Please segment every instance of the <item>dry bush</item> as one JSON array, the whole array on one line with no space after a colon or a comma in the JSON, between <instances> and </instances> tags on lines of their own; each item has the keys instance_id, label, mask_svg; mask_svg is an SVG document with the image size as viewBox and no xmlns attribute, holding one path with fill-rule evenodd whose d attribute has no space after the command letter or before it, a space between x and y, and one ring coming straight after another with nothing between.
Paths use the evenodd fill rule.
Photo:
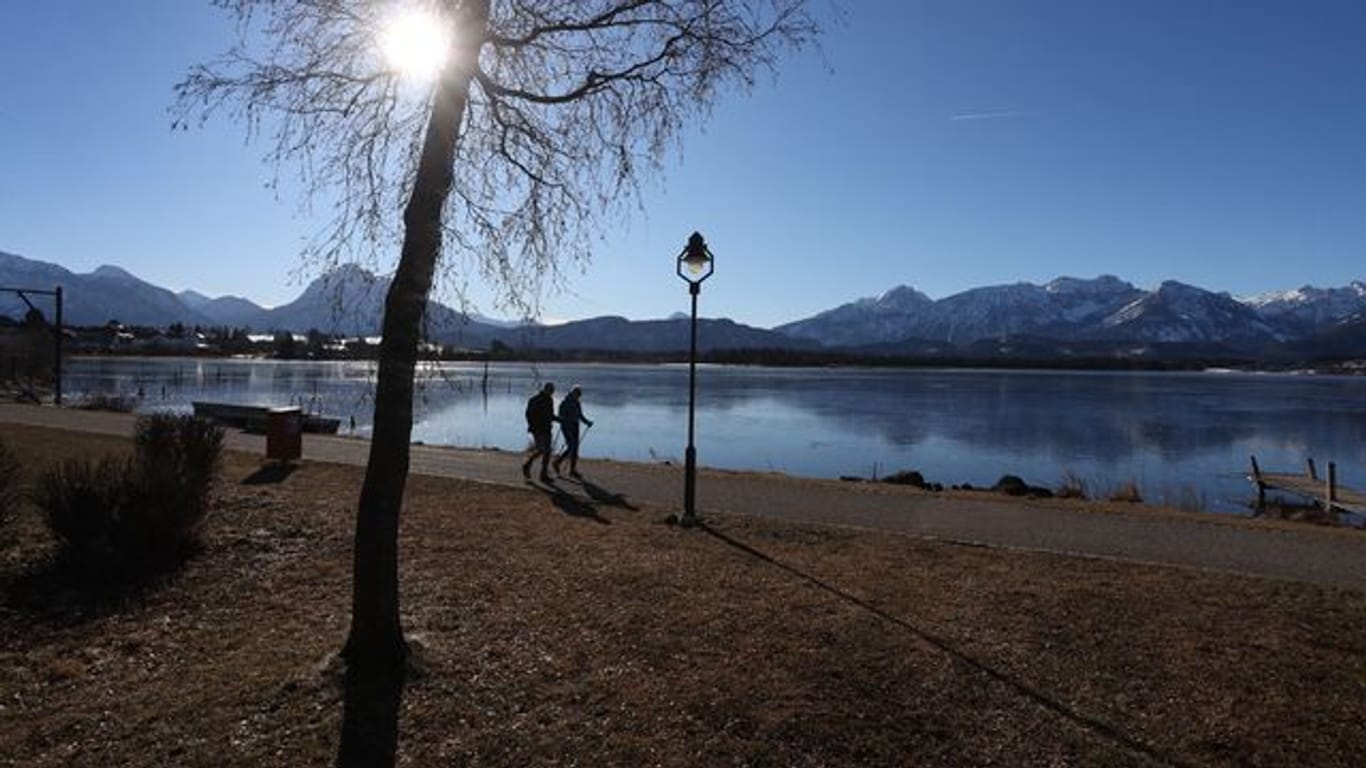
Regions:
<instances>
[{"instance_id":1,"label":"dry bush","mask_svg":"<svg viewBox=\"0 0 1366 768\"><path fill-rule=\"evenodd\" d=\"M83 398L76 403L74 407L81 410L104 411L124 413L131 413L136 409L137 399L127 395L106 393L93 393Z\"/></svg>"},{"instance_id":2,"label":"dry bush","mask_svg":"<svg viewBox=\"0 0 1366 768\"><path fill-rule=\"evenodd\" d=\"M1106 498L1112 502L1137 503L1141 503L1143 499L1140 489L1135 481L1131 480L1120 483L1112 488Z\"/></svg>"},{"instance_id":3,"label":"dry bush","mask_svg":"<svg viewBox=\"0 0 1366 768\"><path fill-rule=\"evenodd\" d=\"M223 429L196 417L159 414L138 420L133 458L106 457L99 460L69 459L39 474L34 497L48 527L76 572L88 578L133 580L174 568L201 547L201 526L208 509L212 485L219 467L223 440Z\"/></svg>"},{"instance_id":4,"label":"dry bush","mask_svg":"<svg viewBox=\"0 0 1366 768\"><path fill-rule=\"evenodd\" d=\"M1088 499L1088 489L1086 481L1074 473L1069 470L1064 473L1057 490L1056 496L1060 498Z\"/></svg>"},{"instance_id":5,"label":"dry bush","mask_svg":"<svg viewBox=\"0 0 1366 768\"><path fill-rule=\"evenodd\" d=\"M90 576L102 575L115 568L118 560L115 542L122 512L127 497L131 464L126 458L106 457L98 461L72 457L41 472L36 480L33 495L35 504L42 513L47 527L69 560L77 569Z\"/></svg>"}]
</instances>

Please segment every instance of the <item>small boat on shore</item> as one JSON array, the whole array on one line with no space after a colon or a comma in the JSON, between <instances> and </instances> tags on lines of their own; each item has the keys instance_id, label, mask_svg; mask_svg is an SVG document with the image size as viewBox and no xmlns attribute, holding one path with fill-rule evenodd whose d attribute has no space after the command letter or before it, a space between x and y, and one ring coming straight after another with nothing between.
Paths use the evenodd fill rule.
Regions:
<instances>
[{"instance_id":1,"label":"small boat on shore","mask_svg":"<svg viewBox=\"0 0 1366 768\"><path fill-rule=\"evenodd\" d=\"M265 432L267 420L271 407L230 403L219 403L199 401L191 401L196 416L210 419L226 426L242 429L251 432ZM306 433L327 434L335 434L340 427L341 419L306 413L302 415L302 431Z\"/></svg>"}]
</instances>

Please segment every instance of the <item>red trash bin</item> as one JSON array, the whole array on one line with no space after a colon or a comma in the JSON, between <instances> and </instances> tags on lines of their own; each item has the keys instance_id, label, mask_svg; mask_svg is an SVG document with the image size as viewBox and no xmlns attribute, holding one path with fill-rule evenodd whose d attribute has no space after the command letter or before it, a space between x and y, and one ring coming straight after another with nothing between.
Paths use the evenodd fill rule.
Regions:
<instances>
[{"instance_id":1,"label":"red trash bin","mask_svg":"<svg viewBox=\"0 0 1366 768\"><path fill-rule=\"evenodd\" d=\"M302 454L302 413L299 407L270 408L267 413L266 446L266 459L275 461L288 462L300 459Z\"/></svg>"}]
</instances>

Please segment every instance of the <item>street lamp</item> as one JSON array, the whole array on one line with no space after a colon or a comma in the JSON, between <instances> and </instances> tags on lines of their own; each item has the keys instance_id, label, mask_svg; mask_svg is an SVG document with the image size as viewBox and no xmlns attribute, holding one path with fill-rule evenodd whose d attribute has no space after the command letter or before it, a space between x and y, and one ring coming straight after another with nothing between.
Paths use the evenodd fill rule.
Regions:
<instances>
[{"instance_id":1,"label":"street lamp","mask_svg":"<svg viewBox=\"0 0 1366 768\"><path fill-rule=\"evenodd\" d=\"M701 233L694 232L677 258L676 270L679 277L688 283L691 300L691 323L689 365L689 394L688 439L685 455L685 480L684 513L680 523L688 528L697 523L695 504L696 454L694 443L695 426L697 334L697 303L701 285L714 271L714 260Z\"/></svg>"}]
</instances>

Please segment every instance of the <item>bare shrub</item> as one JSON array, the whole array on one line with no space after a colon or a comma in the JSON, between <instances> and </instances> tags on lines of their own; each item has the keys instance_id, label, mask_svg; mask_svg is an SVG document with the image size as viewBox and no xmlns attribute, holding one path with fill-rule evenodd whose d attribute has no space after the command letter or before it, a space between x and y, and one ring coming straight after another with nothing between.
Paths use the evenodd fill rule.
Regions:
<instances>
[{"instance_id":1,"label":"bare shrub","mask_svg":"<svg viewBox=\"0 0 1366 768\"><path fill-rule=\"evenodd\" d=\"M1135 481L1131 480L1120 483L1112 488L1107 496L1107 500L1112 502L1133 503L1141 503L1143 499L1140 489Z\"/></svg>"},{"instance_id":2,"label":"bare shrub","mask_svg":"<svg viewBox=\"0 0 1366 768\"><path fill-rule=\"evenodd\" d=\"M201 517L207 505L213 482L219 469L225 432L222 427L206 419L188 415L152 414L138 419L134 440L136 464L144 490L176 499L187 511Z\"/></svg>"},{"instance_id":3,"label":"bare shrub","mask_svg":"<svg viewBox=\"0 0 1366 768\"><path fill-rule=\"evenodd\" d=\"M74 407L81 410L102 411L125 413L131 413L136 409L137 400L131 396L108 393L92 393L78 401Z\"/></svg>"},{"instance_id":4,"label":"bare shrub","mask_svg":"<svg viewBox=\"0 0 1366 768\"><path fill-rule=\"evenodd\" d=\"M101 460L69 459L45 470L36 479L33 496L35 504L42 513L47 527L59 544L63 552L78 569L90 575L102 574L118 568L116 547L117 531L128 490L128 478L132 469L129 460L119 457L107 457Z\"/></svg>"},{"instance_id":5,"label":"bare shrub","mask_svg":"<svg viewBox=\"0 0 1366 768\"><path fill-rule=\"evenodd\" d=\"M1060 498L1085 499L1089 498L1087 482L1069 470L1064 473L1057 490L1056 495Z\"/></svg>"},{"instance_id":6,"label":"bare shrub","mask_svg":"<svg viewBox=\"0 0 1366 768\"><path fill-rule=\"evenodd\" d=\"M85 576L133 579L175 568L200 547L201 531L221 456L223 429L196 417L159 414L141 418L137 425L133 458L107 457L98 461L71 459L40 474L34 499L50 530L77 571Z\"/></svg>"}]
</instances>

